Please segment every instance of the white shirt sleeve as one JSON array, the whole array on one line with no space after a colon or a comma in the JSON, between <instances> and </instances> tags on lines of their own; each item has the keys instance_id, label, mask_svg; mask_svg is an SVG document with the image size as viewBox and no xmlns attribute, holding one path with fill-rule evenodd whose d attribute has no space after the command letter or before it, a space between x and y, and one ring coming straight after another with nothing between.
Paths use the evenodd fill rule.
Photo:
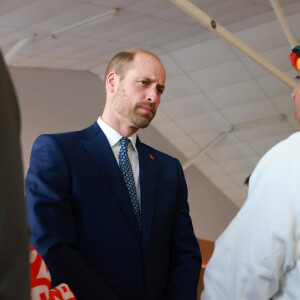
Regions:
<instances>
[{"instance_id":1,"label":"white shirt sleeve","mask_svg":"<svg viewBox=\"0 0 300 300\"><path fill-rule=\"evenodd\" d=\"M300 267L299 263L300 215L300 136L298 132L288 139L272 148L262 159L251 176L248 197L244 205L225 231L216 242L213 255L207 266L204 276L204 283L205 289L201 296L202 300L213 300L222 299L235 300L278 299L299 299L300 291Z\"/></svg>"}]
</instances>

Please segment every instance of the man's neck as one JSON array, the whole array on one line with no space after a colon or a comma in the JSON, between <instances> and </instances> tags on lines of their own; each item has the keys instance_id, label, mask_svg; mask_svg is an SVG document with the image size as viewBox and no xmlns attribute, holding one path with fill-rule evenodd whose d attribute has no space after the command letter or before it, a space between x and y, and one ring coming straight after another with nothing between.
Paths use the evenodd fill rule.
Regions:
<instances>
[{"instance_id":1,"label":"man's neck","mask_svg":"<svg viewBox=\"0 0 300 300\"><path fill-rule=\"evenodd\" d=\"M123 137L128 137L132 135L138 131L138 128L133 127L129 126L125 123L127 122L112 122L110 118L109 118L103 113L101 117L102 120L108 125L116 131Z\"/></svg>"}]
</instances>

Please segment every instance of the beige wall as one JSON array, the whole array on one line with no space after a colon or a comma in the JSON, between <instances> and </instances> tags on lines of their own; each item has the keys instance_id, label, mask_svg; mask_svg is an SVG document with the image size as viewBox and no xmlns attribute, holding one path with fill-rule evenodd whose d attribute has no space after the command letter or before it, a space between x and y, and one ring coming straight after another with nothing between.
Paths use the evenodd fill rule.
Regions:
<instances>
[{"instance_id":1,"label":"beige wall","mask_svg":"<svg viewBox=\"0 0 300 300\"><path fill-rule=\"evenodd\" d=\"M82 129L92 124L101 113L104 105L104 92L103 83L99 77L89 72L52 70L42 69L10 68L11 73L18 95L21 113L22 125L22 142L24 166L25 173L27 171L32 144L37 136L43 133L51 133L69 131ZM239 209L224 195L195 167L191 166L185 173L189 191L189 200L192 220L197 237L209 240L215 240L225 228ZM148 128L139 132L142 141L162 151L179 158L181 162L185 160L184 156L176 149L153 127Z\"/></svg>"}]
</instances>

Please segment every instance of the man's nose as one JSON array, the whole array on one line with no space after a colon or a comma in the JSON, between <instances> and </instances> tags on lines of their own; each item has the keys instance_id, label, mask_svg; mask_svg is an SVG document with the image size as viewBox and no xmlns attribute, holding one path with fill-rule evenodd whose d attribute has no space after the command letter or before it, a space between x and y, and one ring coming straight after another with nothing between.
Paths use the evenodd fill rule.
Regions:
<instances>
[{"instance_id":1,"label":"man's nose","mask_svg":"<svg viewBox=\"0 0 300 300\"><path fill-rule=\"evenodd\" d=\"M148 92L147 99L149 101L153 102L153 103L158 101L160 96L158 93L157 89L155 86L154 88L150 88Z\"/></svg>"}]
</instances>

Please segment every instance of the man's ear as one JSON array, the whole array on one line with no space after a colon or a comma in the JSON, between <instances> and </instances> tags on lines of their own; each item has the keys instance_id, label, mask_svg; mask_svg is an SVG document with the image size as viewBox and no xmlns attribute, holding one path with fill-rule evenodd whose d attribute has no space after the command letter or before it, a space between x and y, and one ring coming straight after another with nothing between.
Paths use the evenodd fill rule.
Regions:
<instances>
[{"instance_id":1,"label":"man's ear","mask_svg":"<svg viewBox=\"0 0 300 300\"><path fill-rule=\"evenodd\" d=\"M118 85L119 80L119 76L114 72L113 72L109 73L109 74L106 79L106 86L107 92L114 93Z\"/></svg>"}]
</instances>

